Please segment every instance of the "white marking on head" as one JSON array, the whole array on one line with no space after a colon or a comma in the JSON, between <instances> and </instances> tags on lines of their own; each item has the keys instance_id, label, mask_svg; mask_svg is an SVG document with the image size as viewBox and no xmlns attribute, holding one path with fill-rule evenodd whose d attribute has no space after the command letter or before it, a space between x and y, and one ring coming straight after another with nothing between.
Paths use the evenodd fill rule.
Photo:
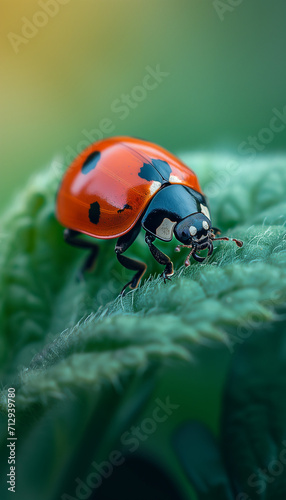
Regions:
<instances>
[{"instance_id":1,"label":"white marking on head","mask_svg":"<svg viewBox=\"0 0 286 500\"><path fill-rule=\"evenodd\" d=\"M173 231L174 227L177 223L178 222L174 222L167 218L164 218L162 222L158 228L157 226L156 232L156 236L161 239L165 241L171 241L171 240L173 236Z\"/></svg>"},{"instance_id":2,"label":"white marking on head","mask_svg":"<svg viewBox=\"0 0 286 500\"><path fill-rule=\"evenodd\" d=\"M204 205L201 204L201 213L202 213L210 220L211 220L210 215L208 208Z\"/></svg>"},{"instance_id":3,"label":"white marking on head","mask_svg":"<svg viewBox=\"0 0 286 500\"><path fill-rule=\"evenodd\" d=\"M189 231L191 236L195 236L197 233L197 228L194 226L190 226Z\"/></svg>"},{"instance_id":4,"label":"white marking on head","mask_svg":"<svg viewBox=\"0 0 286 500\"><path fill-rule=\"evenodd\" d=\"M210 226L209 225L207 222L208 221L204 221L203 220L202 225L205 230L208 230Z\"/></svg>"},{"instance_id":5,"label":"white marking on head","mask_svg":"<svg viewBox=\"0 0 286 500\"><path fill-rule=\"evenodd\" d=\"M153 181L150 187L150 195L152 195L157 192L160 188L162 184L160 183L162 182L157 181Z\"/></svg>"}]
</instances>

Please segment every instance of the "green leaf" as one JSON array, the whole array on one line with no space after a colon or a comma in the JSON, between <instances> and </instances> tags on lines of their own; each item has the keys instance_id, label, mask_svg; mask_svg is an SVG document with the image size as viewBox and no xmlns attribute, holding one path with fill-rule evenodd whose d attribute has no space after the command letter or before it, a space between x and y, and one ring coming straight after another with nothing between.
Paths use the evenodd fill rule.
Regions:
<instances>
[{"instance_id":1,"label":"green leaf","mask_svg":"<svg viewBox=\"0 0 286 500\"><path fill-rule=\"evenodd\" d=\"M189 268L182 267L185 255L175 253L176 242L159 246L174 259L176 271L172 281L164 284L158 276L162 269L152 260L141 234L128 253L148 263L148 274L140 287L122 298L117 296L131 274L120 267L114 256L114 241L101 241L97 269L82 283L76 282L76 275L85 253L66 245L63 241L61 228L54 216L55 198L58 180L52 168L34 178L4 216L1 223L2 242L0 256L0 287L2 299L0 314L0 364L3 385L16 386L19 442L19 477L23 483L37 461L45 466L45 475L38 470L39 480L29 498L58 499L66 487L74 484L74 475L86 472L93 457L103 460L120 438L120 434L141 414L152 393L158 371L162 366L167 373L169 367L200 364L200 359L210 359L218 348L222 349L223 359L236 369L238 351L245 352L254 337L258 346L272 340L271 328L276 327L285 330L282 315L285 311L286 277L286 195L286 157L259 158L250 165L236 157L187 155L185 159L197 173L210 200L214 226L220 226L225 235L244 240L244 247L240 249L232 243L218 242L212 256L203 265L193 262ZM232 415L244 405L251 407L250 397L246 394L247 378L255 377L255 367L259 366L261 383L266 392L270 390L265 358L268 353L267 365L276 366L277 351L252 349L247 363L241 363L242 377L238 382L233 374L228 383L223 434L230 437L227 454L236 446L235 456L240 460L241 448L240 435L245 431L243 417L237 428L233 428ZM247 474L258 465L249 458L250 466L241 471L234 464L232 472L243 489ZM271 387L274 412L280 412L282 393L272 391L280 376L271 372ZM4 415L1 430L6 431L7 392L4 387L0 395L0 407ZM274 418L272 424L281 426L281 431L271 437L278 449L284 430L283 420ZM208 417L217 436L221 433L214 409L210 406ZM256 416L258 429L270 407L268 400ZM269 440L270 428L261 426L261 450ZM145 395L131 412L130 403L141 390ZM254 453L251 441L243 444L245 456L250 457ZM213 382L222 387L220 375L213 373ZM4 436L1 459L6 464L6 449ZM90 438L94 428L94 436L100 436L100 447ZM191 403L185 404L184 417L189 413ZM39 457L40 449L46 450L41 462ZM24 464L28 443L31 451ZM178 394L183 390L178 384L175 388ZM122 418L123 399L126 410ZM284 361L284 350L279 353Z\"/></svg>"}]
</instances>

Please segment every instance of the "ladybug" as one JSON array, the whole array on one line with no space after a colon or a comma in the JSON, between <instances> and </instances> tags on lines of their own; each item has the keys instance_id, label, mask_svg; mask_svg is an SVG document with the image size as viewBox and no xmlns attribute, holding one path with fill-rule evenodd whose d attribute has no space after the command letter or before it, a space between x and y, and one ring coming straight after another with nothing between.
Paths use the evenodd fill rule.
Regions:
<instances>
[{"instance_id":1,"label":"ladybug","mask_svg":"<svg viewBox=\"0 0 286 500\"><path fill-rule=\"evenodd\" d=\"M64 175L57 197L56 210L58 220L65 227L64 236L65 241L74 246L91 250L80 272L91 269L98 253L98 247L96 243L81 239L79 235L83 234L99 239L107 239L118 238L115 248L117 259L126 268L135 272L134 276L124 287L121 293L129 286L133 289L137 287L146 269L146 264L123 255L139 234L141 227L146 231L145 241L157 262L165 266L162 277L165 281L173 275L173 262L153 244L156 239L168 242L175 236L180 243L176 248L177 252L183 247L191 249L185 261L186 266L190 265L190 256L201 263L207 258L197 254L202 250L208 249L207 255L213 254L213 240L230 240L226 237L216 238L220 231L212 226L208 202L201 189L195 173L168 151L150 142L128 137L112 137L94 143L85 149L73 162ZM240 240L233 239L240 248L243 244Z\"/></svg>"}]
</instances>

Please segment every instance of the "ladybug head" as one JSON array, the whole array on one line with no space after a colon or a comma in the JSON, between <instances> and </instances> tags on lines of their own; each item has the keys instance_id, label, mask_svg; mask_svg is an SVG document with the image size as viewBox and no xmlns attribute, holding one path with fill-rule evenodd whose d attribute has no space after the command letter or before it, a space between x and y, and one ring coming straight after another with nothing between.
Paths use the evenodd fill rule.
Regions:
<instances>
[{"instance_id":1,"label":"ladybug head","mask_svg":"<svg viewBox=\"0 0 286 500\"><path fill-rule=\"evenodd\" d=\"M196 254L196 252L201 250L208 249L208 255L211 255L213 251L213 246L212 242L213 238L212 227L210 219L202 213L196 213L187 217L177 224L174 230L175 237L182 243L187 246L192 248L192 254L193 258L199 262L202 262L206 259Z\"/></svg>"},{"instance_id":2,"label":"ladybug head","mask_svg":"<svg viewBox=\"0 0 286 500\"><path fill-rule=\"evenodd\" d=\"M191 255L192 257L199 262L203 262L206 257L197 256L197 251L208 249L208 256L213 253L213 241L223 240L235 242L238 247L243 247L243 242L235 238L221 237L215 237L216 234L220 234L220 230L212 227L211 220L202 213L196 213L191 215L190 215L176 225L174 231L175 237L184 245L178 245L176 250L180 252L180 246L192 248L185 262L185 265L190 265L189 259Z\"/></svg>"}]
</instances>

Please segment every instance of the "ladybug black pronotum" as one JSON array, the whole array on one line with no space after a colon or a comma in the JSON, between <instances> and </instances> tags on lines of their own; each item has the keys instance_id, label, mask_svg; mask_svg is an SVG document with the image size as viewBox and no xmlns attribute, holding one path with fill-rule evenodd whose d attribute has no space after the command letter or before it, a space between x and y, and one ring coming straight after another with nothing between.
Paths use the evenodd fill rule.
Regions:
<instances>
[{"instance_id":1,"label":"ladybug black pronotum","mask_svg":"<svg viewBox=\"0 0 286 500\"><path fill-rule=\"evenodd\" d=\"M57 218L65 228L64 234L65 242L91 251L81 271L91 269L98 252L98 245L79 238L82 233L98 239L119 238L114 248L118 261L126 268L136 272L132 279L123 287L122 294L128 285L133 289L137 287L146 269L146 264L132 259L123 255L137 237L142 226L146 233L145 240L154 258L165 267L161 276L166 280L173 276L173 264L169 257L153 245L156 238L166 242L171 241L174 235L181 244L176 247L177 252L182 246L191 249L185 261L188 266L191 255L197 262L203 262L205 258L197 254L202 250L208 250L208 255L213 254L213 240L229 240L229 238L215 238L220 231L212 226L207 199L203 194L195 173L169 152L150 142L128 137L113 137L96 142L84 150L73 162L65 174L57 196ZM243 244L240 240L233 239L240 248Z\"/></svg>"}]
</instances>

